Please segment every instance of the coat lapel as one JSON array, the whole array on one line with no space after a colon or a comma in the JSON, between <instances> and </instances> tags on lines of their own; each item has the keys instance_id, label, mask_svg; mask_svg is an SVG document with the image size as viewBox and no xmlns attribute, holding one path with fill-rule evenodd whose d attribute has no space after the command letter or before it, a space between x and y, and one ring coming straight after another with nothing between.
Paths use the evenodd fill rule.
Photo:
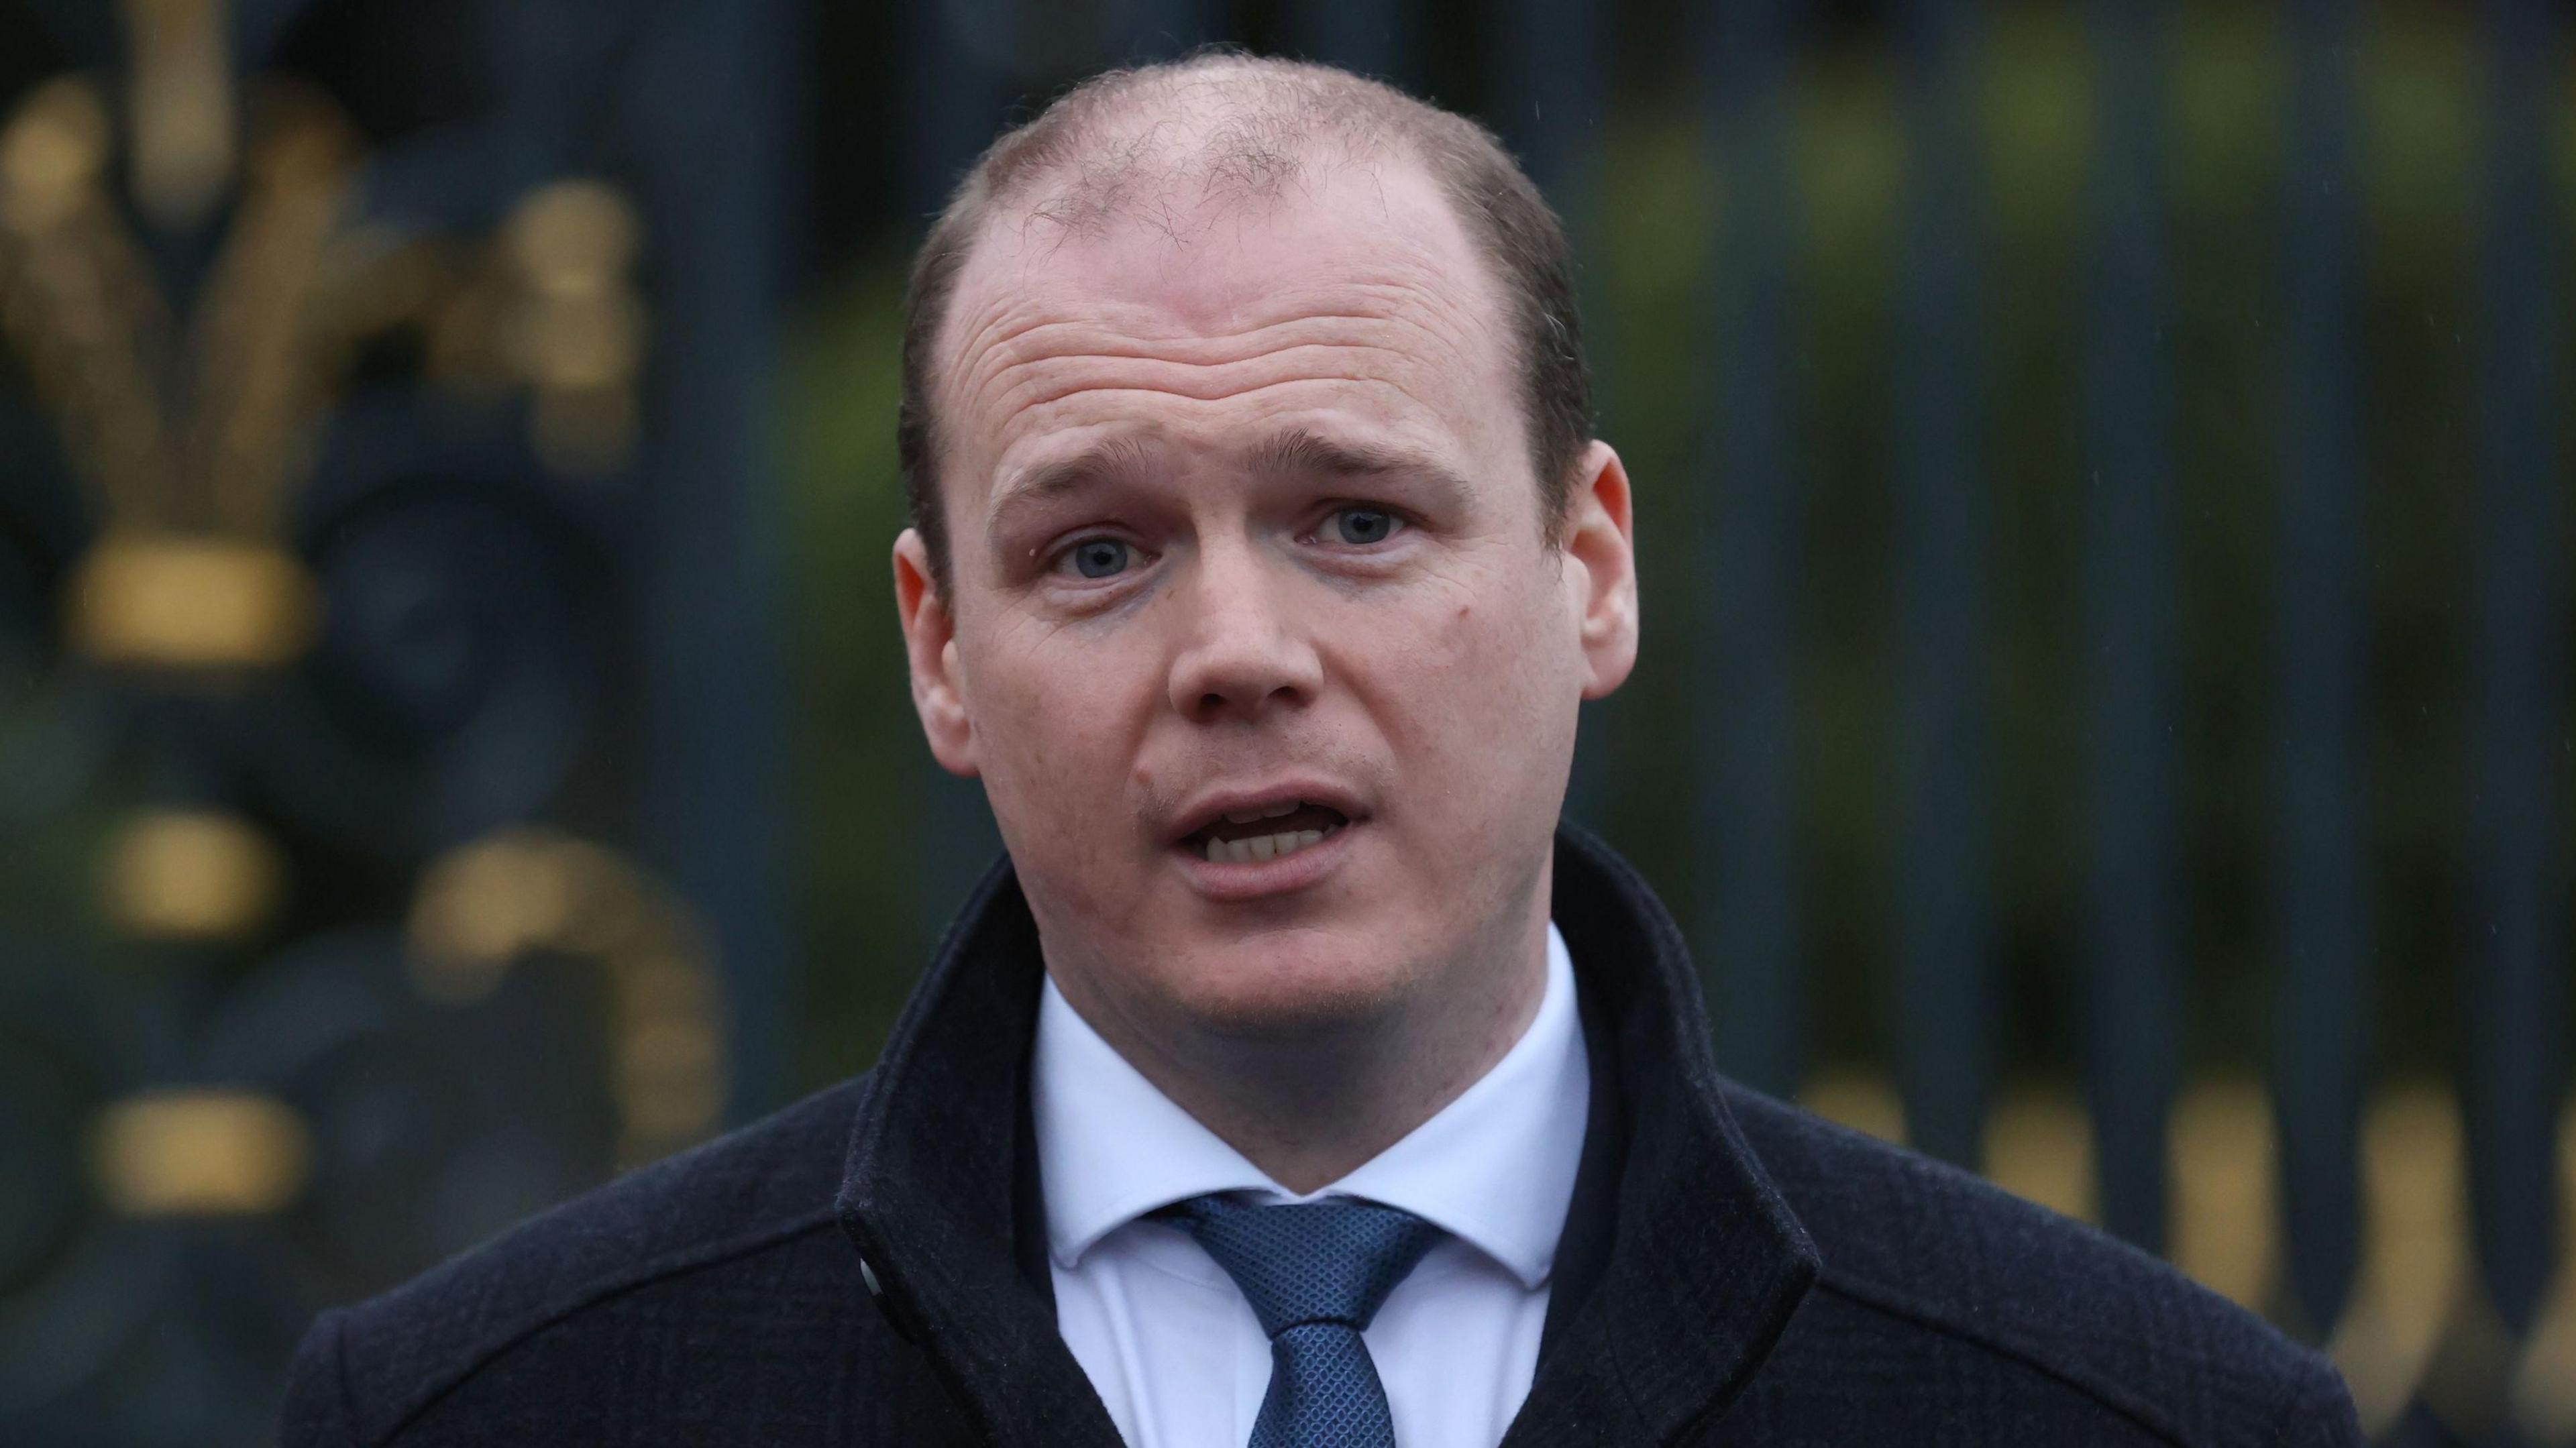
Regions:
<instances>
[{"instance_id":1,"label":"coat lapel","mask_svg":"<svg viewBox=\"0 0 2576 1448\"><path fill-rule=\"evenodd\" d=\"M923 1351L940 1377L993 1443L1116 1448L1120 1440L1096 1393L1059 1334L1047 1282L1022 1271L1023 1207L1035 1197L1018 1189L1026 1127L1026 1070L1043 972L1034 923L1006 860L981 882L895 1028L860 1111L837 1204L842 1224L866 1263L889 1321Z\"/></svg>"},{"instance_id":2,"label":"coat lapel","mask_svg":"<svg viewBox=\"0 0 2576 1448\"><path fill-rule=\"evenodd\" d=\"M1570 824L1558 833L1552 911L1583 981L1597 1100L1607 1091L1618 1102L1626 1136L1615 1153L1590 1142L1569 1221L1547 1339L1528 1400L1505 1440L1507 1445L1673 1442L1720 1417L1769 1354L1819 1270L1814 1247L1742 1138L1724 1103L1694 969L1677 928L1640 878L1606 847Z\"/></svg>"},{"instance_id":3,"label":"coat lapel","mask_svg":"<svg viewBox=\"0 0 2576 1448\"><path fill-rule=\"evenodd\" d=\"M1770 1351L1817 1271L1814 1249L1740 1136L1722 1100L1695 976L1677 930L1639 878L1599 842L1568 825L1558 835L1553 912L1579 970L1596 1101L1534 1386L1506 1444L1665 1443L1720 1416ZM1042 970L1035 927L1006 861L979 886L900 1019L859 1113L838 1205L842 1223L877 1283L882 1307L994 1442L1117 1448L1118 1435L1058 1331L1043 1265L1024 1262L1040 1205L1031 1174L1025 1080Z\"/></svg>"}]
</instances>

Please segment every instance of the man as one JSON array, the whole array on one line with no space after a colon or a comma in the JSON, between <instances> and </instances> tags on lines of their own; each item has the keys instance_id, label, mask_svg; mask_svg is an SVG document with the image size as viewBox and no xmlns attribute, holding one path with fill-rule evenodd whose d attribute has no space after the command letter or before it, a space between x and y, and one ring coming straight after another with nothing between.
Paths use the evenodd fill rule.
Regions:
<instances>
[{"instance_id":1,"label":"man","mask_svg":"<svg viewBox=\"0 0 2576 1448\"><path fill-rule=\"evenodd\" d=\"M1007 844L868 1076L560 1209L376 1302L324 1316L302 1351L287 1419L290 1445L521 1442L1208 1445L1778 1444L2345 1444L2359 1437L2332 1369L2145 1256L1927 1161L1837 1129L1719 1079L1682 942L1646 887L1601 845L1557 824L1581 701L1619 687L1638 647L1629 486L1616 453L1592 437L1562 234L1528 183L1481 130L1379 85L1324 68L1213 55L1095 79L992 148L925 244L909 305L901 446L915 513L893 556L915 704L939 762L983 781Z\"/></svg>"}]
</instances>

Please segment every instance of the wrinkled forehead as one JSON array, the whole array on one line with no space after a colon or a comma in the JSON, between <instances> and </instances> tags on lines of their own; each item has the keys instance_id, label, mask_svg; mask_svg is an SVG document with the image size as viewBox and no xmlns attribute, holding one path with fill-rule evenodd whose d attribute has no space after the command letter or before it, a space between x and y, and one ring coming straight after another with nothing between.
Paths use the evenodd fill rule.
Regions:
<instances>
[{"instance_id":1,"label":"wrinkled forehead","mask_svg":"<svg viewBox=\"0 0 2576 1448\"><path fill-rule=\"evenodd\" d=\"M1175 178L1134 189L1105 211L1072 219L1025 207L999 207L969 252L938 341L940 413L957 504L981 493L1004 456L1063 426L1113 426L1119 417L1185 426L1259 403L1325 398L1341 383L1343 403L1403 431L1453 434L1459 446L1481 449L1498 429L1519 436L1511 328L1490 270L1433 177L1409 160L1310 165L1265 196Z\"/></svg>"}]
</instances>

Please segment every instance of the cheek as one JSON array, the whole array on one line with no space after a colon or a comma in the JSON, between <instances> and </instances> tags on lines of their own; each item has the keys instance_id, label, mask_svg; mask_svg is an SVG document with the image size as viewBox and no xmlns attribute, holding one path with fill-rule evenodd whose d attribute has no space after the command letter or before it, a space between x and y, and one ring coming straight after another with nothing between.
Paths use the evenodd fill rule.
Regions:
<instances>
[{"instance_id":1,"label":"cheek","mask_svg":"<svg viewBox=\"0 0 2576 1448\"><path fill-rule=\"evenodd\" d=\"M1446 621L1462 653L1471 656L1478 667L1493 670L1496 688L1534 698L1565 682L1569 657L1561 591L1547 575L1555 570L1544 560L1527 560L1505 571L1509 576L1451 610Z\"/></svg>"},{"instance_id":2,"label":"cheek","mask_svg":"<svg viewBox=\"0 0 2576 1448\"><path fill-rule=\"evenodd\" d=\"M1450 829L1482 829L1511 814L1567 750L1580 686L1552 606L1556 591L1515 580L1485 579L1436 591L1403 631L1386 630L1383 657L1370 671L1380 675L1398 748L1413 757L1404 766L1435 787L1407 793L1436 825Z\"/></svg>"},{"instance_id":3,"label":"cheek","mask_svg":"<svg viewBox=\"0 0 2576 1448\"><path fill-rule=\"evenodd\" d=\"M1073 641L1054 631L1024 626L974 640L967 701L978 743L978 759L998 824L1015 856L1072 860L1097 858L1104 833L1130 819L1126 790L1141 699L1151 694L1143 663L1120 656L1121 650Z\"/></svg>"}]
</instances>

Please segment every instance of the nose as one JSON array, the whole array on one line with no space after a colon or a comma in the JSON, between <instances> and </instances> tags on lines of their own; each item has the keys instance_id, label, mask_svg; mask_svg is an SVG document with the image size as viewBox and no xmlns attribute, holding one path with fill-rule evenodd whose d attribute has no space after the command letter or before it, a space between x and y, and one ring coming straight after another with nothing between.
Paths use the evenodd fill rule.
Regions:
<instances>
[{"instance_id":1,"label":"nose","mask_svg":"<svg viewBox=\"0 0 2576 1448\"><path fill-rule=\"evenodd\" d=\"M1192 577L1172 601L1186 612L1181 643L1173 658L1168 684L1171 704L1184 717L1199 723L1258 720L1274 710L1311 703L1321 683L1322 663L1306 632L1312 621L1303 617L1290 588L1249 546L1229 545L1201 550Z\"/></svg>"}]
</instances>

